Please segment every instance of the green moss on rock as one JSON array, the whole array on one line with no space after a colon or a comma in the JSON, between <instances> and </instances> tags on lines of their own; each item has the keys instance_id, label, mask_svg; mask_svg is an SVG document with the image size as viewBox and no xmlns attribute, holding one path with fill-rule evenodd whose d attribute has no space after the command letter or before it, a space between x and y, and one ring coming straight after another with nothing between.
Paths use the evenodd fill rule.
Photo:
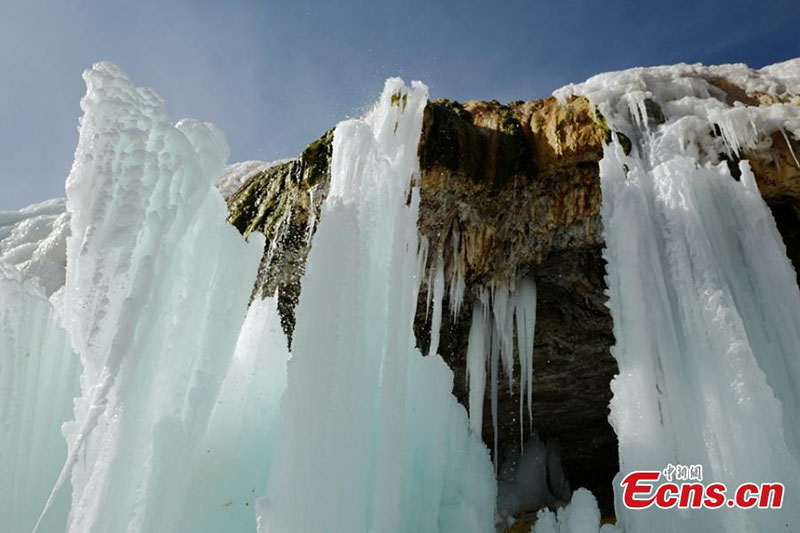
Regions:
<instances>
[{"instance_id":1,"label":"green moss on rock","mask_svg":"<svg viewBox=\"0 0 800 533\"><path fill-rule=\"evenodd\" d=\"M306 188L311 187L324 180L329 179L330 175L330 163L332 155L332 145L334 128L332 128L324 133L321 137L307 146L301 154L300 160L304 168L302 170L304 184Z\"/></svg>"},{"instance_id":2,"label":"green moss on rock","mask_svg":"<svg viewBox=\"0 0 800 533\"><path fill-rule=\"evenodd\" d=\"M498 116L499 122L496 128L483 127L476 124L476 117L460 103L449 100L433 100L426 106L422 136L419 147L420 166L426 171L438 168L468 177L475 181L489 184L496 189L505 186L514 175L529 173L531 166L531 154L522 129L511 108L494 101L486 103L486 112Z\"/></svg>"},{"instance_id":3,"label":"green moss on rock","mask_svg":"<svg viewBox=\"0 0 800 533\"><path fill-rule=\"evenodd\" d=\"M604 116L597 108L595 111L595 121L602 131L604 140L606 144L610 143L612 140L612 130L610 129ZM629 155L632 149L632 143L629 137L620 131L616 131L617 138L624 151L625 155Z\"/></svg>"}]
</instances>

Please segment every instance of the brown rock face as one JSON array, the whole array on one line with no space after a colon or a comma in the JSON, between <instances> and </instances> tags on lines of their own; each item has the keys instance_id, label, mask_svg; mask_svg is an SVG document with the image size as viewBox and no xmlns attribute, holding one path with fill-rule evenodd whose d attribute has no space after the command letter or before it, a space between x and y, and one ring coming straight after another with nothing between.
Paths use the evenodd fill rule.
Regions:
<instances>
[{"instance_id":1,"label":"brown rock face","mask_svg":"<svg viewBox=\"0 0 800 533\"><path fill-rule=\"evenodd\" d=\"M612 479L618 470L617 439L607 420L611 392L608 384L618 369L609 349L615 343L605 293L599 162L610 131L586 99L574 98L563 105L550 98L517 103L430 101L426 110L419 152L422 172L419 232L430 242L429 267L440 254L447 273L458 268L466 282L464 304L458 317L452 318L445 299L439 351L455 373L454 395L467 406L466 352L472 306L481 288L491 282L504 283L522 274L536 279L538 296L534 362L533 419L542 439L558 443L565 472L573 487L584 486L596 493L604 516L613 516ZM268 241L254 293L278 294L283 325L290 338L294 325L294 312L310 241L328 186L332 136L330 131L306 149L299 159L254 175L229 200L230 221L245 234L256 230L266 234ZM750 160L763 195L772 209L787 246L788 256L800 265L800 173L786 139L776 133L769 148L741 156ZM504 378L499 382L499 461L520 442L518 368L512 388ZM415 325L419 347L426 354L431 333L425 306L427 286L423 283ZM762 101L724 80L715 83L733 99L751 98L753 106ZM491 411L486 399L483 436L491 450L493 446ZM660 111L654 104L651 117L657 121ZM800 143L791 142L795 154L800 154Z\"/></svg>"},{"instance_id":2,"label":"brown rock face","mask_svg":"<svg viewBox=\"0 0 800 533\"><path fill-rule=\"evenodd\" d=\"M613 509L610 480L618 470L616 438L607 421L610 381L617 369L608 349L613 343L610 315L606 307L600 211L601 199L598 163L602 156L605 133L586 99L575 98L562 107L554 98L503 106L495 102L470 102L461 106L451 102L431 102L426 113L421 144L422 188L419 228L434 248L443 250L446 271L460 263L468 287L461 316L454 323L446 306L439 351L455 372L455 396L467 406L466 351L471 309L480 287L492 280L502 282L527 274L535 276L538 296L534 359L533 411L534 425L543 439L558 442L567 479L575 486L586 486L597 495L606 513ZM499 461L520 442L518 382L511 391L506 380L500 380L498 393ZM425 324L425 300L421 298L416 325L419 346L427 348L429 324ZM486 398L483 436L492 449L493 434L490 406ZM507 153L524 159L509 162Z\"/></svg>"}]
</instances>

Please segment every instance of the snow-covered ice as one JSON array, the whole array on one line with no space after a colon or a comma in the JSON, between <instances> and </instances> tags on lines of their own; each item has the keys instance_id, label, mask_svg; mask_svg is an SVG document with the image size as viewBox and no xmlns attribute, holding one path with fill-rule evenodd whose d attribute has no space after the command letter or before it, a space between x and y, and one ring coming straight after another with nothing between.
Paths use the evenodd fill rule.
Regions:
<instances>
[{"instance_id":1,"label":"snow-covered ice","mask_svg":"<svg viewBox=\"0 0 800 533\"><path fill-rule=\"evenodd\" d=\"M668 464L702 464L706 482L724 482L731 490L743 482L784 482L788 499L783 508L766 511L729 510L683 511L651 509L630 511L617 502L617 514L625 531L779 531L800 529L800 508L796 504L800 486L800 358L800 292L782 240L746 160L739 163L740 180L734 179L722 157L766 145L770 135L780 130L800 139L800 108L789 90L797 91L800 60L755 73L742 65L711 67L681 65L604 74L562 91L561 95L583 94L599 107L612 129L621 130L633 139L633 151L627 157L617 141L607 147L600 165L610 306L616 340L613 352L620 370L612 382L611 422L618 436L621 471L613 486L618 493L621 477L634 470L660 470ZM766 106L728 105L708 79L722 74L746 88L771 94L775 102ZM647 99L657 103L665 116L662 124L653 124L645 112Z\"/></svg>"},{"instance_id":2,"label":"snow-covered ice","mask_svg":"<svg viewBox=\"0 0 800 533\"><path fill-rule=\"evenodd\" d=\"M66 261L66 238L69 233L69 219L63 199L54 199L29 206L18 211L0 211L0 261L15 266L26 279L38 278L48 296L64 285Z\"/></svg>"}]
</instances>

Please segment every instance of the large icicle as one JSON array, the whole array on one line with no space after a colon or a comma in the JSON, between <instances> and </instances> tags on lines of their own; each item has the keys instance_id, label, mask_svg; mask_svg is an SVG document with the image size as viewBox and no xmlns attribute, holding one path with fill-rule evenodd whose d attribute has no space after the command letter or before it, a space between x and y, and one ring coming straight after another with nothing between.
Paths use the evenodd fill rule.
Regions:
<instances>
[{"instance_id":1,"label":"large icicle","mask_svg":"<svg viewBox=\"0 0 800 533\"><path fill-rule=\"evenodd\" d=\"M486 448L468 429L466 414L451 394L452 373L435 353L423 358L415 346L413 328L419 268L416 224L420 191L409 183L418 172L417 149L428 88L416 82L409 89L398 79L389 79L377 106L362 119L340 123L334 132L331 186L309 256L301 295L275 456L265 497L259 501L259 531L284 533L316 531L346 532L369 531L493 531L495 484Z\"/></svg>"},{"instance_id":2,"label":"large icicle","mask_svg":"<svg viewBox=\"0 0 800 533\"><path fill-rule=\"evenodd\" d=\"M211 125L186 120L172 126L160 98L150 90L135 88L126 75L113 64L100 63L84 73L87 86L75 163L67 182L67 208L71 217L71 233L67 245L68 266L61 314L83 365L80 396L75 403L75 421L65 427L69 454L54 490L55 497L69 475L73 488L69 531L178 531L181 508L193 452L200 440L231 357L263 245L260 237L247 244L225 220L226 208L213 183L223 171L228 149L222 133Z\"/></svg>"},{"instance_id":3,"label":"large icicle","mask_svg":"<svg viewBox=\"0 0 800 533\"><path fill-rule=\"evenodd\" d=\"M788 101L762 107L730 106L708 95L719 93L702 76L721 73L704 67L683 65L669 68L643 69L600 76L568 91L586 95L600 107L612 128L621 129L635 138L634 151L627 157L618 143L608 146L600 166L610 306L617 344L613 350L620 372L612 383L611 421L618 435L621 471L616 483L632 470L661 470L668 464L702 464L705 483L722 482L732 491L742 482L783 482L787 499L782 509L685 511L651 509L630 511L617 502L617 514L626 531L779 531L800 529L800 508L794 503L800 490L800 398L800 359L800 290L780 236L747 162L739 163L740 181L735 180L717 155L755 147L780 128L800 135L800 108ZM663 124L647 134L629 122L629 96L636 89L659 105L665 114ZM731 75L739 74L743 87L750 83L745 66L722 67ZM799 80L800 59L794 62L795 80ZM772 89L790 85L777 79Z\"/></svg>"}]
</instances>

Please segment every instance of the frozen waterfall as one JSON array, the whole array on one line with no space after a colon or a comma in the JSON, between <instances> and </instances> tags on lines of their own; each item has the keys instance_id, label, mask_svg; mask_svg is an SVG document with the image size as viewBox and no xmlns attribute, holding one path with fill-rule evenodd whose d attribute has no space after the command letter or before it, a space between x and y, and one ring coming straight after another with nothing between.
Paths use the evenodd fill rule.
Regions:
<instances>
[{"instance_id":1,"label":"frozen waterfall","mask_svg":"<svg viewBox=\"0 0 800 533\"><path fill-rule=\"evenodd\" d=\"M496 484L486 448L477 436L468 432L466 413L451 394L453 374L436 353L424 358L416 347L412 326L419 289L417 219L419 200L417 150L428 89L418 82L407 88L399 79L388 79L379 103L363 119L341 122L334 132L331 186L311 248L303 283L274 460L265 497L259 500L259 531L275 533L294 531L408 531L492 531Z\"/></svg>"},{"instance_id":2,"label":"frozen waterfall","mask_svg":"<svg viewBox=\"0 0 800 533\"><path fill-rule=\"evenodd\" d=\"M518 383L520 447L500 470L502 520L537 509L533 532L778 531L800 529L800 289L779 233L744 154L767 148L772 139L800 138L800 89L800 61L753 71L742 65L660 67L605 74L557 91L557 98L586 97L610 136L600 166L608 289L619 374L614 380L610 419L619 439L620 472L615 481L618 524L601 526L597 501L586 489L571 490L556 456L532 431L535 381L536 272L519 271L511 278L468 287L462 267L418 236L421 173L417 154L428 96L427 86L389 78L376 105L361 118L341 122L333 134L331 180L303 275L291 353L274 297L249 300L265 239L256 233L245 240L226 221L225 200L263 161L225 167L229 147L214 125L185 119L173 125L158 94L135 86L116 65L101 62L83 74L87 85L74 164L67 181L67 198L0 215L0 530L70 532L254 531L265 533L348 532L495 532L498 472L482 439L484 399L488 392L497 458L497 382ZM660 470L669 464L703 464L706 483L781 482L787 495L783 508L765 511L625 509L619 482L632 470ZM446 303L454 320L465 303L472 310L466 355L469 413L453 397L453 373L438 353ZM431 335L423 356L413 331L418 295L426 275ZM731 105L713 81L722 76L763 97L762 106Z\"/></svg>"},{"instance_id":3,"label":"frozen waterfall","mask_svg":"<svg viewBox=\"0 0 800 533\"><path fill-rule=\"evenodd\" d=\"M615 482L617 516L626 531L779 531L800 529L800 417L800 290L772 216L761 197L747 161L738 162L738 180L724 161L769 142L772 132L789 131L800 139L800 108L788 98L763 106L726 105L723 94L707 80L723 74L751 90L778 96L800 78L754 77L745 66L711 67L680 65L600 75L581 85L565 88L559 95L579 94L588 97L608 119L609 127L627 132L633 139L633 150L626 156L619 141L608 146L600 165L609 293L616 345L613 350L620 372L612 382L611 422L618 436L621 472ZM669 464L702 465L705 483L724 482L731 491L742 482L783 482L787 499L782 508L763 511L734 509L696 510L625 509L620 500L620 480L632 470L661 470Z\"/></svg>"}]
</instances>

